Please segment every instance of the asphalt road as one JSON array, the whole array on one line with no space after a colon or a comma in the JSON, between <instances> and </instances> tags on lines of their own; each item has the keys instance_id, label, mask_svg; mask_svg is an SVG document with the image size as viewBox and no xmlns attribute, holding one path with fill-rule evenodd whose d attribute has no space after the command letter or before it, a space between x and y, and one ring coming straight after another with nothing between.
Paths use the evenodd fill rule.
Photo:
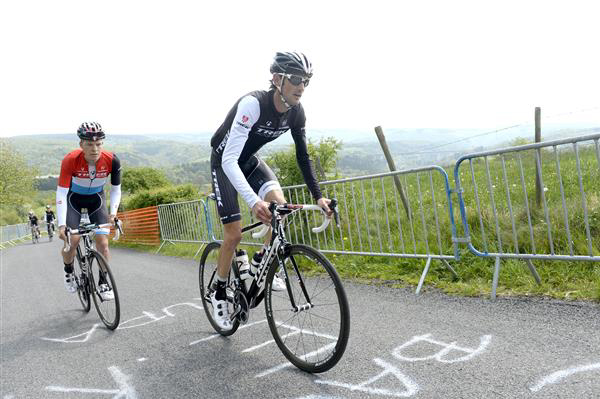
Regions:
<instances>
[{"instance_id":1,"label":"asphalt road","mask_svg":"<svg viewBox=\"0 0 600 399\"><path fill-rule=\"evenodd\" d=\"M63 287L59 240L49 244L44 237L39 245L28 243L1 251L0 297L1 311L1 343L0 399L39 398L244 398L338 399L405 397L424 398L600 398L600 308L597 304L575 303L533 299L499 299L450 297L427 289L418 297L410 290L345 283L351 309L351 331L349 345L340 363L330 371L317 375L306 374L290 365L272 342L262 306L252 311L250 322L228 339L215 335L202 310L197 283L197 261L113 249L111 264L119 290L122 311L120 327L114 333L103 327L93 307L89 314L83 312L76 296L67 293Z\"/></svg>"}]
</instances>

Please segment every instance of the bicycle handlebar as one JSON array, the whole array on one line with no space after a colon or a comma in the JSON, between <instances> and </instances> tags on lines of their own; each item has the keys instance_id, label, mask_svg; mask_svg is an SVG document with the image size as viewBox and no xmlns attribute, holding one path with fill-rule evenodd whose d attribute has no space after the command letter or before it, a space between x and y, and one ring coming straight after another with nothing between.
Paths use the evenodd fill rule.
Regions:
<instances>
[{"instance_id":1,"label":"bicycle handlebar","mask_svg":"<svg viewBox=\"0 0 600 399\"><path fill-rule=\"evenodd\" d=\"M307 210L313 210L321 212L325 216L323 222L320 226L310 229L315 233L319 233L325 230L328 226L331 220L330 218L326 217L327 215L325 211L320 206L311 204L305 205L296 205L293 207L298 207L298 209ZM339 214L337 208L337 201L334 199L332 199L329 205L330 209L333 211L337 226L340 227L339 218ZM271 226L263 224L261 230L252 234L252 238L260 238L265 236L269 230ZM272 208L276 210L276 206Z\"/></svg>"},{"instance_id":2,"label":"bicycle handlebar","mask_svg":"<svg viewBox=\"0 0 600 399\"><path fill-rule=\"evenodd\" d=\"M103 228L110 228L113 226L111 223L101 224L102 225L94 224L86 225L84 229L71 229L67 226L65 230L66 239L65 246L63 250L64 252L68 252L70 249L70 236L73 234L84 234L89 233L96 229ZM120 236L122 233L122 223L119 219L115 218L115 235L112 240L115 241L119 240Z\"/></svg>"}]
</instances>

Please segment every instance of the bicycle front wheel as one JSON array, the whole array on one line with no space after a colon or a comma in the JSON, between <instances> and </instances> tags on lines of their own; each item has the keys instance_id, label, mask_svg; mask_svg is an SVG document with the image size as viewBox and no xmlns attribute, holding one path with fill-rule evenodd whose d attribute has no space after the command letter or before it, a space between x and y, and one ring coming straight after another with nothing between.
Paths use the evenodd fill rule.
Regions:
<instances>
[{"instance_id":1,"label":"bicycle front wheel","mask_svg":"<svg viewBox=\"0 0 600 399\"><path fill-rule=\"evenodd\" d=\"M224 336L229 336L236 332L239 326L240 321L236 318L231 322L233 326L229 329L224 329L218 326L215 320L211 297L215 289L216 283L216 273L221 244L217 242L212 242L207 245L202 254L199 265L199 286L202 303L207 317L212 327L220 334ZM226 287L228 310L231 315L234 311L234 294L235 290L234 281L233 264Z\"/></svg>"},{"instance_id":2,"label":"bicycle front wheel","mask_svg":"<svg viewBox=\"0 0 600 399\"><path fill-rule=\"evenodd\" d=\"M82 261L78 254L77 257L77 266L74 271L74 273L77 283L77 291L80 302L85 312L89 312L91 308L90 293L90 286L87 274L83 270Z\"/></svg>"},{"instance_id":3,"label":"bicycle front wheel","mask_svg":"<svg viewBox=\"0 0 600 399\"><path fill-rule=\"evenodd\" d=\"M91 294L96 309L100 318L108 329L113 330L117 328L120 320L120 306L117 288L113 275L107 262L103 255L96 251L91 251L89 258L88 256L91 280ZM107 286L101 287L103 285Z\"/></svg>"},{"instance_id":4,"label":"bicycle front wheel","mask_svg":"<svg viewBox=\"0 0 600 399\"><path fill-rule=\"evenodd\" d=\"M341 359L348 342L350 327L350 315L348 301L341 281L333 265L319 252L313 248L303 245L290 245L283 256L279 255L282 266L281 268L277 258L272 263L267 277L265 303L267 318L271 332L278 346L288 360L297 367L307 372L318 373L329 370ZM287 291L273 291L272 282L276 274L286 282Z\"/></svg>"}]
</instances>

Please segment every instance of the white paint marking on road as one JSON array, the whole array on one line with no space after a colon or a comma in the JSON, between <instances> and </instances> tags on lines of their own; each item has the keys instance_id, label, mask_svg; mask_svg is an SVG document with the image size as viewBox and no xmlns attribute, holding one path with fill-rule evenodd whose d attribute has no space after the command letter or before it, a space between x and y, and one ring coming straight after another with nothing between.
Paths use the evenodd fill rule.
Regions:
<instances>
[{"instance_id":1,"label":"white paint marking on road","mask_svg":"<svg viewBox=\"0 0 600 399\"><path fill-rule=\"evenodd\" d=\"M277 320L276 323L277 327L283 327L299 333L314 335L314 336L326 338L336 341L337 341L337 337L332 336L330 335L324 334L309 330L304 329L300 329L300 328L282 323L277 324Z\"/></svg>"},{"instance_id":2,"label":"white paint marking on road","mask_svg":"<svg viewBox=\"0 0 600 399\"><path fill-rule=\"evenodd\" d=\"M85 388L70 388L58 386L47 386L46 389L47 391L56 392L70 393L74 392L81 393L107 394L118 394L120 391L116 389L108 390L101 389Z\"/></svg>"},{"instance_id":3,"label":"white paint marking on road","mask_svg":"<svg viewBox=\"0 0 600 399\"><path fill-rule=\"evenodd\" d=\"M372 360L378 365L384 369L381 373L359 384L351 384L334 381L320 380L314 380L315 383L345 388L351 391L357 391L377 395L396 397L409 397L414 395L419 391L419 386L410 378L393 365L378 358ZM392 375L400 381L403 386L403 389L394 389L374 388L369 386L387 375Z\"/></svg>"},{"instance_id":4,"label":"white paint marking on road","mask_svg":"<svg viewBox=\"0 0 600 399\"><path fill-rule=\"evenodd\" d=\"M92 334L100 325L99 323L93 325L91 329L86 332L71 337L65 338L51 338L41 337L42 340L50 341L54 342L71 343L79 343L86 342L90 338Z\"/></svg>"},{"instance_id":5,"label":"white paint marking on road","mask_svg":"<svg viewBox=\"0 0 600 399\"><path fill-rule=\"evenodd\" d=\"M313 395L310 395L304 397L298 398L295 399L341 399L341 398L334 396Z\"/></svg>"},{"instance_id":6,"label":"white paint marking on road","mask_svg":"<svg viewBox=\"0 0 600 399\"><path fill-rule=\"evenodd\" d=\"M134 387L129 384L129 377L124 374L115 366L108 367L114 381L116 382L119 389L105 389L85 388L54 386L47 386L45 389L52 392L75 393L94 394L101 394L114 395L112 399L137 399L137 394Z\"/></svg>"},{"instance_id":7,"label":"white paint marking on road","mask_svg":"<svg viewBox=\"0 0 600 399\"><path fill-rule=\"evenodd\" d=\"M175 314L170 312L169 309L174 307L181 306L188 306L201 310L205 309L203 307L193 303L187 302L184 303L180 303L172 305L169 306L162 309L163 312L168 316L174 317L176 315Z\"/></svg>"},{"instance_id":8,"label":"white paint marking on road","mask_svg":"<svg viewBox=\"0 0 600 399\"><path fill-rule=\"evenodd\" d=\"M600 363L596 363L587 365L578 366L563 370L560 370L549 375L543 378L536 384L529 389L533 392L537 392L541 390L545 385L558 383L559 381L568 377L574 374L579 373L596 370L600 370Z\"/></svg>"},{"instance_id":9,"label":"white paint marking on road","mask_svg":"<svg viewBox=\"0 0 600 399\"><path fill-rule=\"evenodd\" d=\"M113 366L109 367L109 369L113 378L117 384L120 388L119 394L112 399L117 399L121 398L126 399L137 399L137 394L134 387L130 385L129 381L130 379L127 375L123 374L117 367Z\"/></svg>"},{"instance_id":10,"label":"white paint marking on road","mask_svg":"<svg viewBox=\"0 0 600 399\"><path fill-rule=\"evenodd\" d=\"M147 360L147 358L143 357L136 360L139 362L143 362Z\"/></svg>"},{"instance_id":11,"label":"white paint marking on road","mask_svg":"<svg viewBox=\"0 0 600 399\"><path fill-rule=\"evenodd\" d=\"M260 344L244 350L243 349L242 353L245 353L253 351L268 345L275 342L275 340L269 340ZM281 337L282 340L290 336L299 334L301 332L297 331L294 331L289 333L282 336Z\"/></svg>"},{"instance_id":12,"label":"white paint marking on road","mask_svg":"<svg viewBox=\"0 0 600 399\"><path fill-rule=\"evenodd\" d=\"M158 316L150 312L143 311L141 316L135 317L131 319L121 322L117 329L127 329L141 327L161 320L167 317L174 317L176 314L170 311L171 308L179 306L189 306L196 309L203 310L203 307L191 302L185 302L168 306L162 309L162 312L166 315ZM88 341L93 333L101 324L97 323L88 331L81 334L66 338L53 338L41 337L42 340L65 343L79 343ZM193 298L199 300L201 298Z\"/></svg>"},{"instance_id":13,"label":"white paint marking on road","mask_svg":"<svg viewBox=\"0 0 600 399\"><path fill-rule=\"evenodd\" d=\"M490 335L485 335L480 337L480 343L479 347L475 349L462 347L457 345L456 342L447 343L435 340L429 337L433 334L424 334L426 335L412 337L409 341L397 347L393 350L392 355L399 360L411 362L431 360L433 359L439 362L446 363L455 363L469 360L485 351L488 345L490 344L492 336ZM430 356L420 357L408 357L401 354L402 350L410 346L418 344L420 342L426 342L443 347L440 351ZM443 357L452 351L456 351L466 353L466 355L455 359L444 359Z\"/></svg>"},{"instance_id":14,"label":"white paint marking on road","mask_svg":"<svg viewBox=\"0 0 600 399\"><path fill-rule=\"evenodd\" d=\"M199 340L191 342L189 345L190 346L206 341L214 339L221 336L220 334L216 333L217 334L212 334L211 336L203 338ZM266 318L249 324L243 325L239 327L238 331L243 329L249 327L266 322Z\"/></svg>"},{"instance_id":15,"label":"white paint marking on road","mask_svg":"<svg viewBox=\"0 0 600 399\"><path fill-rule=\"evenodd\" d=\"M263 372L256 375L255 378L261 378L265 376L276 372L288 367L292 366L292 363L286 362L271 368ZM324 351L328 350L336 345L336 342L334 342L307 354L304 357L304 359L308 359L310 357L318 354Z\"/></svg>"},{"instance_id":16,"label":"white paint marking on road","mask_svg":"<svg viewBox=\"0 0 600 399\"><path fill-rule=\"evenodd\" d=\"M156 322L163 319L167 317L165 314L165 316L161 316L159 317L149 312L143 311L143 316L140 316L133 318L121 323L117 329L126 329L139 327L152 323ZM148 319L150 320L142 323L129 326L124 326L127 324L135 321L139 319Z\"/></svg>"}]
</instances>

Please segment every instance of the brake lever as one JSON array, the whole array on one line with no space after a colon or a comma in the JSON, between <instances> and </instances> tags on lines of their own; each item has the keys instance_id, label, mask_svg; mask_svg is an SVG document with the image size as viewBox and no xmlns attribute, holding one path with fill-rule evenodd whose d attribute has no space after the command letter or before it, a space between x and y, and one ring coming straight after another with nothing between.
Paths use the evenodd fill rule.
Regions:
<instances>
[{"instance_id":1,"label":"brake lever","mask_svg":"<svg viewBox=\"0 0 600 399\"><path fill-rule=\"evenodd\" d=\"M338 205L337 198L336 200L335 198L331 200L328 206L333 212L336 225L339 229L341 224L340 219Z\"/></svg>"}]
</instances>

